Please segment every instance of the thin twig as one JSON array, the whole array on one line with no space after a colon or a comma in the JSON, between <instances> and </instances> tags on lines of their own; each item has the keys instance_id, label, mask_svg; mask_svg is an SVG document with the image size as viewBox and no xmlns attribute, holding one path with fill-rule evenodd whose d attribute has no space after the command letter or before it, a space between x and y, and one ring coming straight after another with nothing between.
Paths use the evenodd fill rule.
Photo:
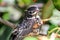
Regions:
<instances>
[{"instance_id":1,"label":"thin twig","mask_svg":"<svg viewBox=\"0 0 60 40\"><path fill-rule=\"evenodd\" d=\"M8 26L12 28L13 29L15 29L17 27L16 24L14 24L8 21L3 19L0 17L0 23L4 23L3 24Z\"/></svg>"},{"instance_id":2,"label":"thin twig","mask_svg":"<svg viewBox=\"0 0 60 40\"><path fill-rule=\"evenodd\" d=\"M59 28L60 27L57 27L48 32L48 34L49 34L53 32Z\"/></svg>"}]
</instances>

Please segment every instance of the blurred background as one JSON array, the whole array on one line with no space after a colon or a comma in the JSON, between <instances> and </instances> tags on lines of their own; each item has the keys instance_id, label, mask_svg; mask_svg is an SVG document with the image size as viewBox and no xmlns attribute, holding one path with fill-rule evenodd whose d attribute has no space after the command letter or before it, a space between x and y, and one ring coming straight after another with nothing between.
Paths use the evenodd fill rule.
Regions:
<instances>
[{"instance_id":1,"label":"blurred background","mask_svg":"<svg viewBox=\"0 0 60 40\"><path fill-rule=\"evenodd\" d=\"M43 5L42 10L39 14L41 18L42 19L46 19L50 18L50 19L47 24L51 27L47 27L50 29L47 31L50 31L54 28L56 27L60 27L60 0L0 0L0 17L4 19L5 20L9 21L15 24L17 24L21 21L24 16L24 13L26 9L27 8L31 5L36 4L34 5L42 4L38 6L40 6ZM0 24L0 40L9 40L9 38L13 29L1 23ZM60 39L56 38L56 40L60 40ZM56 32L55 30L54 32ZM40 13L41 13L41 14L40 15ZM56 19L56 17L57 17L57 18ZM54 18L55 18L55 19L54 20ZM47 32L47 33L48 33L49 32ZM60 34L60 33L59 32L59 34Z\"/></svg>"}]
</instances>

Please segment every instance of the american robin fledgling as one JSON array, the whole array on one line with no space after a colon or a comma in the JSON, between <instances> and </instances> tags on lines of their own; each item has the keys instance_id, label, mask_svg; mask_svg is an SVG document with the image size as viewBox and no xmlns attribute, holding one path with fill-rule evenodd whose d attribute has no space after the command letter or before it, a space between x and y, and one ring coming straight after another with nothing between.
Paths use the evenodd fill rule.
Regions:
<instances>
[{"instance_id":1,"label":"american robin fledgling","mask_svg":"<svg viewBox=\"0 0 60 40\"><path fill-rule=\"evenodd\" d=\"M33 7L29 7L26 11L25 14L25 18L24 16L22 23L21 22L18 26L13 32L11 36L11 39L14 40L22 40L24 38L22 37L28 34L33 31L33 27L34 29L39 27L36 26L40 26L42 24L41 19L38 14L39 10L39 8L35 6L31 6Z\"/></svg>"}]
</instances>

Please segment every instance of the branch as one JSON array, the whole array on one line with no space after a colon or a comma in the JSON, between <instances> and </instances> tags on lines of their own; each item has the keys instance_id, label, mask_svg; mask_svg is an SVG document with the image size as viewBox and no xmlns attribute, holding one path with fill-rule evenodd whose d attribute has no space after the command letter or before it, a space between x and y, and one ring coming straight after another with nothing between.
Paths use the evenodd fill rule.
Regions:
<instances>
[{"instance_id":1,"label":"branch","mask_svg":"<svg viewBox=\"0 0 60 40\"><path fill-rule=\"evenodd\" d=\"M6 20L3 20L0 16L0 23L4 23L3 24L8 26L12 28L13 29L15 29L17 27L16 24L14 24Z\"/></svg>"}]
</instances>

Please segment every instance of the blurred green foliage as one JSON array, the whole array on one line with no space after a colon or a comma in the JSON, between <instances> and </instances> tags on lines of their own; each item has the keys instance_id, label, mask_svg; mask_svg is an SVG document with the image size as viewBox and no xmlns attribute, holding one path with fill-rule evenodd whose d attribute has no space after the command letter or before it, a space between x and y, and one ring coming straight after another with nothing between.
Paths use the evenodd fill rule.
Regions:
<instances>
[{"instance_id":1,"label":"blurred green foliage","mask_svg":"<svg viewBox=\"0 0 60 40\"><path fill-rule=\"evenodd\" d=\"M47 1L49 0L37 0L36 4L37 3L41 3L39 2L47 3L45 4L44 5L42 13L42 18L45 19L51 17L53 13L52 14L54 7L54 5L56 5L55 6L58 10L60 7L60 0L53 0L53 2L52 4L52 1L51 0ZM9 27L0 23L0 40L9 40L9 36L10 36L12 29ZM23 14L24 12L24 10L27 8L24 8L25 6L28 7L29 5L34 3L33 0L17 0L19 7L23 7L21 8L17 8L20 9L19 12L21 10ZM9 15L9 12L4 12L3 16L1 17L5 20L11 21L10 20ZM58 26L51 24L49 30L49 31ZM23 40L28 40L30 38L27 38ZM34 38L32 36L31 40L34 39L36 38ZM56 40L60 40L60 39L57 38ZM3 1L1 0L0 0L1 3ZM19 19L18 23L20 21ZM53 5L53 3L55 4ZM16 23L15 21L14 23ZM23 16L24 16L25 15L23 15ZM38 39L36 39L36 40L37 40Z\"/></svg>"},{"instance_id":2,"label":"blurred green foliage","mask_svg":"<svg viewBox=\"0 0 60 40\"><path fill-rule=\"evenodd\" d=\"M55 7L56 8L59 10L60 10L60 0L52 0Z\"/></svg>"},{"instance_id":3,"label":"blurred green foliage","mask_svg":"<svg viewBox=\"0 0 60 40\"><path fill-rule=\"evenodd\" d=\"M10 35L12 29L9 27L3 25L0 31L2 32L0 32L1 36L0 34L0 40L5 40L9 39L9 35ZM1 35L1 33L2 33L2 34Z\"/></svg>"},{"instance_id":4,"label":"blurred green foliage","mask_svg":"<svg viewBox=\"0 0 60 40\"><path fill-rule=\"evenodd\" d=\"M60 38L56 38L55 40L60 40Z\"/></svg>"},{"instance_id":5,"label":"blurred green foliage","mask_svg":"<svg viewBox=\"0 0 60 40\"><path fill-rule=\"evenodd\" d=\"M50 18L52 16L53 12L54 6L52 2L52 0L49 0L45 5L42 12L42 18L45 19Z\"/></svg>"},{"instance_id":6,"label":"blurred green foliage","mask_svg":"<svg viewBox=\"0 0 60 40\"><path fill-rule=\"evenodd\" d=\"M0 0L1 3L3 1L1 0Z\"/></svg>"},{"instance_id":7,"label":"blurred green foliage","mask_svg":"<svg viewBox=\"0 0 60 40\"><path fill-rule=\"evenodd\" d=\"M9 20L10 18L9 17L9 13L3 13L5 14L1 17L5 20Z\"/></svg>"},{"instance_id":8,"label":"blurred green foliage","mask_svg":"<svg viewBox=\"0 0 60 40\"><path fill-rule=\"evenodd\" d=\"M12 29L9 27L3 24L0 24L0 40L5 40L9 39L9 35L10 35ZM6 13L6 11L2 17L4 20L9 20L9 13Z\"/></svg>"},{"instance_id":9,"label":"blurred green foliage","mask_svg":"<svg viewBox=\"0 0 60 40\"><path fill-rule=\"evenodd\" d=\"M23 39L24 40L38 40L38 38L29 36L28 36Z\"/></svg>"}]
</instances>

